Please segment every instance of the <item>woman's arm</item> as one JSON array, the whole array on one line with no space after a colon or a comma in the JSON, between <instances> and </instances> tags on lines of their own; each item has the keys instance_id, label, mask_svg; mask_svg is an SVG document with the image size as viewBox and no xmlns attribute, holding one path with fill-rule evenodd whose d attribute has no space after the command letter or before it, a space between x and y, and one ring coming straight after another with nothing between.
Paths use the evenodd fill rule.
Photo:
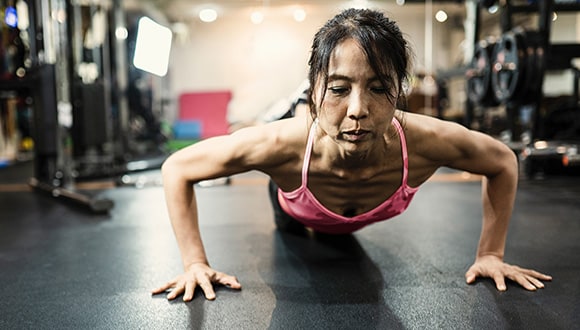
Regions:
<instances>
[{"instance_id":1,"label":"woman's arm","mask_svg":"<svg viewBox=\"0 0 580 330\"><path fill-rule=\"evenodd\" d=\"M215 271L209 266L199 229L196 199L193 185L197 180L193 180L184 175L187 167L196 168L195 163L187 162L190 157L197 158L192 151L179 154L175 154L164 163L162 169L163 181L167 207L173 229L181 255L184 270L184 274L180 275L154 290L153 293L160 293L172 288L171 292L166 297L171 300L183 293L183 301L190 301L193 297L195 289L199 284L208 300L216 298L212 282L238 289L242 287L235 277Z\"/></svg>"},{"instance_id":2,"label":"woman's arm","mask_svg":"<svg viewBox=\"0 0 580 330\"><path fill-rule=\"evenodd\" d=\"M482 186L482 205L483 217L482 230L477 253L477 257L489 256L491 255L503 260L508 227L516 195L518 178L518 163L515 153L504 144L484 134L466 130L460 133L458 148L465 148L462 158L451 162L449 166L483 175Z\"/></svg>"},{"instance_id":3,"label":"woman's arm","mask_svg":"<svg viewBox=\"0 0 580 330\"><path fill-rule=\"evenodd\" d=\"M196 286L201 287L207 299L215 299L213 284L226 285L235 289L240 289L241 285L235 277L216 271L210 267L205 251L199 228L197 208L194 187L195 183L204 180L227 176L257 168L267 166L274 160L280 156L274 143L277 137L271 127L263 127L248 128L227 136L216 137L196 143L173 154L165 161L162 167L163 182L167 207L172 226L181 255L184 273L152 291L155 295L172 288L167 297L173 299L184 293L183 300L188 301L192 299Z\"/></svg>"},{"instance_id":4,"label":"woman's arm","mask_svg":"<svg viewBox=\"0 0 580 330\"><path fill-rule=\"evenodd\" d=\"M228 138L219 138L203 141L181 150L170 156L164 163L162 167L163 183L167 208L180 253L185 272L152 291L154 295L172 289L167 298L171 300L183 293L183 301L190 301L197 286L201 287L207 299L215 299L215 294L212 283L216 283L229 286L238 289L242 287L235 277L217 272L210 267L203 244L199 228L197 206L195 195L194 184L205 179L221 176L225 169L224 160L231 157L227 155L213 155L217 150L210 147L220 144L228 143Z\"/></svg>"},{"instance_id":5,"label":"woman's arm","mask_svg":"<svg viewBox=\"0 0 580 330\"><path fill-rule=\"evenodd\" d=\"M516 282L526 289L532 291L544 287L543 281L551 280L550 276L531 270L508 264L503 262L508 227L512 212L517 189L518 173L518 163L514 152L501 142L494 140L481 144L490 152L487 161L495 164L498 168L498 172L486 173L482 181L482 202L483 220L481 233L475 262L466 273L466 282L470 284L475 282L476 277L489 277L495 281L497 289L501 291L506 291L505 277ZM488 140L487 136L481 140Z\"/></svg>"},{"instance_id":6,"label":"woman's arm","mask_svg":"<svg viewBox=\"0 0 580 330\"><path fill-rule=\"evenodd\" d=\"M491 277L500 291L506 290L505 278L513 280L530 291L544 286L541 280L550 280L551 277L534 271L507 264L503 262L507 233L516 195L518 178L518 163L515 153L503 143L485 134L467 129L457 124L436 120L427 119L422 123L432 127L426 132L425 144L421 146L422 154L436 164L483 175L482 188L482 209L483 213L482 228L475 261L466 274L466 283L473 283L477 277Z\"/></svg>"}]
</instances>

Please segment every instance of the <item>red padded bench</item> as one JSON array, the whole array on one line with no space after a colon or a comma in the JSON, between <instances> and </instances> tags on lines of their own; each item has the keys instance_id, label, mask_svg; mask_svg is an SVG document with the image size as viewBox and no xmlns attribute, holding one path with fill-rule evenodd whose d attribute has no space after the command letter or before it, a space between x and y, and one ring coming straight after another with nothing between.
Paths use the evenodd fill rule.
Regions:
<instances>
[{"instance_id":1,"label":"red padded bench","mask_svg":"<svg viewBox=\"0 0 580 330\"><path fill-rule=\"evenodd\" d=\"M178 122L175 123L176 133L176 138L179 139L179 135L184 135L190 138L195 135L202 139L215 136L227 134L229 131L229 124L227 120L227 111L228 105L232 97L232 92L227 89L222 91L192 92L181 94L179 98L179 111ZM187 132L188 128L192 130L197 130L198 132L191 131Z\"/></svg>"}]
</instances>

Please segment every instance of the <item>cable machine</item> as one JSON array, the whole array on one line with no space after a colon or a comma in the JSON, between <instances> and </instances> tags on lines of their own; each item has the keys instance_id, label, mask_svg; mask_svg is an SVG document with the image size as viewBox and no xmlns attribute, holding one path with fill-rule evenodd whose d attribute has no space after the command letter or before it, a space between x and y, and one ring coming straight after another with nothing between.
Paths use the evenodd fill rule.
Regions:
<instances>
[{"instance_id":1,"label":"cable machine","mask_svg":"<svg viewBox=\"0 0 580 330\"><path fill-rule=\"evenodd\" d=\"M82 205L94 212L107 212L114 206L110 199L95 197L75 190L76 168L74 158L79 149L88 145L87 140L92 137L90 129L86 135L79 135L80 131L90 127L101 129L105 126L106 121L101 118L93 117L101 115L99 109L82 108L78 100L80 94L102 106L109 103L103 89L104 83L99 84L100 89L93 84L84 89L79 86L77 76L98 78L99 74L92 70L107 72L104 66L84 70L86 75L78 75L84 68L73 60L79 54L71 54L77 41L71 34L78 22L75 18L76 12L81 5L76 1L54 0L35 0L30 3L32 21L30 28L35 40L34 49L31 53L31 73L32 98L34 103L35 149L35 168L34 175L29 184L37 191L47 193L56 198ZM101 36L93 36L93 42L99 43ZM92 121L92 125L78 125L84 122ZM90 89L93 94L90 98L86 94ZM95 51L91 55L96 56ZM94 83L96 79L89 82Z\"/></svg>"},{"instance_id":2,"label":"cable machine","mask_svg":"<svg viewBox=\"0 0 580 330\"><path fill-rule=\"evenodd\" d=\"M88 195L75 189L75 179L78 175L75 157L91 146L111 140L110 115L106 110L112 109L110 98L110 72L108 42L107 10L113 10L111 2L52 0L20 0L15 1L4 1L6 14L14 15L14 24L2 35L14 35L15 43L27 52L21 63L14 63L15 70L10 69L0 82L0 90L4 93L11 92L20 94L33 109L34 173L29 185L36 191L44 192L55 198L80 204L95 212L107 212L114 206L111 200ZM84 15L89 15L92 19L87 23ZM5 48L5 54L11 54Z\"/></svg>"}]
</instances>

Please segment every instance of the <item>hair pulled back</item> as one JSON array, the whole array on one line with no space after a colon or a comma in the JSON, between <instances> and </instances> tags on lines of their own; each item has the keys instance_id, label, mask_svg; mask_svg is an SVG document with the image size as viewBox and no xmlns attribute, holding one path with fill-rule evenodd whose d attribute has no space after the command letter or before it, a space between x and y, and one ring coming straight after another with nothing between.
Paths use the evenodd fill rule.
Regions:
<instances>
[{"instance_id":1,"label":"hair pulled back","mask_svg":"<svg viewBox=\"0 0 580 330\"><path fill-rule=\"evenodd\" d=\"M404 85L409 76L408 72L411 54L410 49L397 24L379 11L368 9L347 9L328 21L314 36L309 63L309 78L310 87L308 95L311 114L316 117L316 107L323 103L321 99L319 105L315 105L312 97L318 79L320 79L324 90L326 90L328 79L328 69L331 56L336 46L346 39L353 39L358 42L366 54L370 66L377 76L385 91L387 98L392 104L396 105L400 98L404 99Z\"/></svg>"}]
</instances>

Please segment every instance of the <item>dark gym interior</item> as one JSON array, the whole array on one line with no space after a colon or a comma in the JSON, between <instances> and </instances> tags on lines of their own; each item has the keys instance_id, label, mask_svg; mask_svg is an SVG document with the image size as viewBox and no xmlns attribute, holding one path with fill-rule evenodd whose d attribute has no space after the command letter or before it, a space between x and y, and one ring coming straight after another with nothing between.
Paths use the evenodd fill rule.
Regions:
<instances>
[{"instance_id":1,"label":"dark gym interior","mask_svg":"<svg viewBox=\"0 0 580 330\"><path fill-rule=\"evenodd\" d=\"M580 65L580 4L572 1L541 0L401 1L216 1L213 7L202 1L144 1L0 0L0 286L0 329L562 329L580 329L580 154ZM181 259L167 213L160 168L170 154L190 144L246 126L262 124L291 106L303 81L312 33L339 9L360 4L389 11L415 46L415 70L404 110L453 121L485 133L507 144L519 158L518 190L507 239L505 261L541 271L554 277L533 293L508 280L506 292L497 291L491 279L480 279L468 286L464 275L474 258L481 229L481 177L444 168L423 185L409 209L401 215L346 236L282 233L275 228L265 174L252 172L196 183L201 232L211 265L240 279L242 291L216 287L217 299L209 302L198 289L191 303L150 294L151 290L182 271Z\"/></svg>"}]
</instances>

